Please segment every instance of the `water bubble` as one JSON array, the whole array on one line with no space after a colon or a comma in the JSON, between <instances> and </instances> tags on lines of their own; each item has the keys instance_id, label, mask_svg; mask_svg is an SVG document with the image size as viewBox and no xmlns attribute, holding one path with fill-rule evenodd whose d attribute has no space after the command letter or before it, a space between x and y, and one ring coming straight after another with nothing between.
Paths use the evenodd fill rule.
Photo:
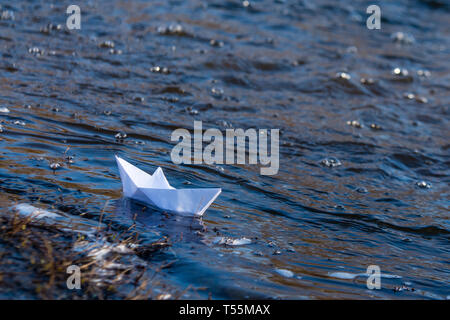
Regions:
<instances>
[{"instance_id":1,"label":"water bubble","mask_svg":"<svg viewBox=\"0 0 450 320\"><path fill-rule=\"evenodd\" d=\"M368 190L364 187L359 187L355 190L359 193L368 193Z\"/></svg>"},{"instance_id":2,"label":"water bubble","mask_svg":"<svg viewBox=\"0 0 450 320\"><path fill-rule=\"evenodd\" d=\"M431 184L426 182L427 181L418 181L420 182L416 182L416 185L420 188L425 189L429 189L431 188Z\"/></svg>"},{"instance_id":3,"label":"water bubble","mask_svg":"<svg viewBox=\"0 0 450 320\"><path fill-rule=\"evenodd\" d=\"M371 129L376 130L380 130L382 129L381 126L375 123L372 123L370 126Z\"/></svg>"},{"instance_id":4,"label":"water bubble","mask_svg":"<svg viewBox=\"0 0 450 320\"><path fill-rule=\"evenodd\" d=\"M157 28L157 32L162 35L183 35L187 32L185 32L183 27L179 24L172 24L167 27L168 26L160 26Z\"/></svg>"},{"instance_id":5,"label":"water bubble","mask_svg":"<svg viewBox=\"0 0 450 320\"><path fill-rule=\"evenodd\" d=\"M366 85L370 85L374 84L374 80L371 78L361 78L360 81L361 83Z\"/></svg>"},{"instance_id":6,"label":"water bubble","mask_svg":"<svg viewBox=\"0 0 450 320\"><path fill-rule=\"evenodd\" d=\"M210 41L210 45L214 47L223 47L224 43L221 41L216 40L212 39Z\"/></svg>"},{"instance_id":7,"label":"water bubble","mask_svg":"<svg viewBox=\"0 0 450 320\"><path fill-rule=\"evenodd\" d=\"M118 49L114 49L112 47L109 51L110 54L115 55L121 55L123 53L122 50Z\"/></svg>"},{"instance_id":8,"label":"water bubble","mask_svg":"<svg viewBox=\"0 0 450 320\"><path fill-rule=\"evenodd\" d=\"M359 121L353 120L351 121L347 121L347 125L352 126L356 128L362 128L363 126Z\"/></svg>"},{"instance_id":9,"label":"water bubble","mask_svg":"<svg viewBox=\"0 0 450 320\"><path fill-rule=\"evenodd\" d=\"M171 24L169 27L169 31L172 33L181 33L183 31L183 27L179 24Z\"/></svg>"},{"instance_id":10,"label":"water bubble","mask_svg":"<svg viewBox=\"0 0 450 320\"><path fill-rule=\"evenodd\" d=\"M239 239L235 239L224 237L216 237L213 241L214 244L223 245L235 246L246 245L251 243L251 240L247 238L243 237Z\"/></svg>"},{"instance_id":11,"label":"water bubble","mask_svg":"<svg viewBox=\"0 0 450 320\"><path fill-rule=\"evenodd\" d=\"M224 128L233 128L233 125L231 123L224 120L220 120L216 122L218 125Z\"/></svg>"},{"instance_id":12,"label":"water bubble","mask_svg":"<svg viewBox=\"0 0 450 320\"><path fill-rule=\"evenodd\" d=\"M393 289L394 292L409 291L414 292L415 290L415 289L404 284L400 286L395 286Z\"/></svg>"},{"instance_id":13,"label":"water bubble","mask_svg":"<svg viewBox=\"0 0 450 320\"><path fill-rule=\"evenodd\" d=\"M195 115L199 114L199 111L191 106L189 106L185 108L185 111L191 115Z\"/></svg>"},{"instance_id":14,"label":"water bubble","mask_svg":"<svg viewBox=\"0 0 450 320\"><path fill-rule=\"evenodd\" d=\"M73 164L74 162L74 156L71 156L69 155L65 157L66 162L70 164Z\"/></svg>"},{"instance_id":15,"label":"water bubble","mask_svg":"<svg viewBox=\"0 0 450 320\"><path fill-rule=\"evenodd\" d=\"M402 68L397 67L393 69L392 73L395 75L401 76L405 76L405 77L409 75L409 73L407 69L403 68Z\"/></svg>"},{"instance_id":16,"label":"water bubble","mask_svg":"<svg viewBox=\"0 0 450 320\"><path fill-rule=\"evenodd\" d=\"M122 132L118 132L115 136L115 139L120 141L125 139L126 137L127 139L127 134L125 132L121 131Z\"/></svg>"},{"instance_id":17,"label":"water bubble","mask_svg":"<svg viewBox=\"0 0 450 320\"><path fill-rule=\"evenodd\" d=\"M223 96L224 92L224 90L220 88L214 87L211 90L211 92L213 96L218 98L222 96Z\"/></svg>"},{"instance_id":18,"label":"water bubble","mask_svg":"<svg viewBox=\"0 0 450 320\"><path fill-rule=\"evenodd\" d=\"M11 72L15 72L19 71L19 68L17 64L15 63L5 62L5 65L3 67L4 70Z\"/></svg>"},{"instance_id":19,"label":"water bubble","mask_svg":"<svg viewBox=\"0 0 450 320\"><path fill-rule=\"evenodd\" d=\"M50 163L49 167L54 171L60 168L62 166L57 162L53 162L51 163Z\"/></svg>"},{"instance_id":20,"label":"water bubble","mask_svg":"<svg viewBox=\"0 0 450 320\"><path fill-rule=\"evenodd\" d=\"M412 93L406 93L405 92L404 97L411 100L415 98L415 95Z\"/></svg>"},{"instance_id":21,"label":"water bubble","mask_svg":"<svg viewBox=\"0 0 450 320\"><path fill-rule=\"evenodd\" d=\"M348 73L342 72L340 72L336 74L336 78L340 79L349 80L351 79L351 77Z\"/></svg>"},{"instance_id":22,"label":"water bubble","mask_svg":"<svg viewBox=\"0 0 450 320\"><path fill-rule=\"evenodd\" d=\"M357 53L358 51L357 47L353 46L351 46L347 48L346 51L348 53Z\"/></svg>"},{"instance_id":23,"label":"water bubble","mask_svg":"<svg viewBox=\"0 0 450 320\"><path fill-rule=\"evenodd\" d=\"M15 120L13 123L16 125L26 126L24 125L26 125L24 121L19 120Z\"/></svg>"},{"instance_id":24,"label":"water bubble","mask_svg":"<svg viewBox=\"0 0 450 320\"><path fill-rule=\"evenodd\" d=\"M163 294L158 294L160 295L156 296L156 300L168 300L172 298L172 295L167 293Z\"/></svg>"},{"instance_id":25,"label":"water bubble","mask_svg":"<svg viewBox=\"0 0 450 320\"><path fill-rule=\"evenodd\" d=\"M53 31L60 31L62 30L62 26L61 24L57 24L55 25L51 23L48 24L48 25L40 29L41 33L48 34L49 34Z\"/></svg>"},{"instance_id":26,"label":"water bubble","mask_svg":"<svg viewBox=\"0 0 450 320\"><path fill-rule=\"evenodd\" d=\"M322 160L321 159L321 164L328 167L334 167L341 166L342 164L339 159L338 159L334 157L329 157Z\"/></svg>"},{"instance_id":27,"label":"water bubble","mask_svg":"<svg viewBox=\"0 0 450 320\"><path fill-rule=\"evenodd\" d=\"M395 33L391 35L391 39L395 42L403 44L411 44L415 42L415 40L413 36L412 35L401 32L395 32Z\"/></svg>"},{"instance_id":28,"label":"water bubble","mask_svg":"<svg viewBox=\"0 0 450 320\"><path fill-rule=\"evenodd\" d=\"M425 103L423 104L428 103L428 99L426 97L420 96L421 97L417 96L416 99L417 102L423 103Z\"/></svg>"},{"instance_id":29,"label":"water bubble","mask_svg":"<svg viewBox=\"0 0 450 320\"><path fill-rule=\"evenodd\" d=\"M40 47L32 47L28 49L28 52L36 56L40 56L44 54L44 50L39 48Z\"/></svg>"},{"instance_id":30,"label":"water bubble","mask_svg":"<svg viewBox=\"0 0 450 320\"><path fill-rule=\"evenodd\" d=\"M5 10L1 13L0 18L0 20L11 20L11 21L15 20L14 12L9 10Z\"/></svg>"},{"instance_id":31,"label":"water bubble","mask_svg":"<svg viewBox=\"0 0 450 320\"><path fill-rule=\"evenodd\" d=\"M168 68L166 67L155 66L151 68L150 67L150 71L154 73L156 73L169 74L170 72Z\"/></svg>"},{"instance_id":32,"label":"water bubble","mask_svg":"<svg viewBox=\"0 0 450 320\"><path fill-rule=\"evenodd\" d=\"M289 246L285 249L289 252L295 253L296 251L293 247Z\"/></svg>"},{"instance_id":33,"label":"water bubble","mask_svg":"<svg viewBox=\"0 0 450 320\"><path fill-rule=\"evenodd\" d=\"M11 111L6 107L0 107L0 113L8 113Z\"/></svg>"},{"instance_id":34,"label":"water bubble","mask_svg":"<svg viewBox=\"0 0 450 320\"><path fill-rule=\"evenodd\" d=\"M115 46L114 42L110 40L108 40L101 42L99 45L99 47L104 48L114 48Z\"/></svg>"},{"instance_id":35,"label":"water bubble","mask_svg":"<svg viewBox=\"0 0 450 320\"><path fill-rule=\"evenodd\" d=\"M4 128L3 125L0 125L0 133L4 132Z\"/></svg>"},{"instance_id":36,"label":"water bubble","mask_svg":"<svg viewBox=\"0 0 450 320\"><path fill-rule=\"evenodd\" d=\"M214 166L215 169L221 172L225 172L225 169L222 167L218 165Z\"/></svg>"},{"instance_id":37,"label":"water bubble","mask_svg":"<svg viewBox=\"0 0 450 320\"><path fill-rule=\"evenodd\" d=\"M417 73L418 76L423 77L429 77L431 76L431 72L427 70L418 70Z\"/></svg>"}]
</instances>

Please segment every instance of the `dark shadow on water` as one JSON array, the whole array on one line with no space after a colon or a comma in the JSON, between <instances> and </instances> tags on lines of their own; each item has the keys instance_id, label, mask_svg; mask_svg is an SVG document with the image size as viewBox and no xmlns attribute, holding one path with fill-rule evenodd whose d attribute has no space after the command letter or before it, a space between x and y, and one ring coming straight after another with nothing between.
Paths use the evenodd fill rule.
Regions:
<instances>
[{"instance_id":1,"label":"dark shadow on water","mask_svg":"<svg viewBox=\"0 0 450 320\"><path fill-rule=\"evenodd\" d=\"M206 228L201 217L188 217L162 211L150 205L126 198L120 198L114 202L113 206L115 207L115 216L128 219L136 223L136 227L145 230L155 230L174 241L178 241L182 240L192 242L200 242L205 234Z\"/></svg>"}]
</instances>

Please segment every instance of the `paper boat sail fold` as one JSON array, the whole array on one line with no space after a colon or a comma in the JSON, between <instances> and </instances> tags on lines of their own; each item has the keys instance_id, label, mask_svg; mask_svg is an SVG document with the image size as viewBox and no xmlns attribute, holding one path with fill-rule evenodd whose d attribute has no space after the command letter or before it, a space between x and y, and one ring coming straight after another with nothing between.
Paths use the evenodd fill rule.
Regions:
<instances>
[{"instance_id":1,"label":"paper boat sail fold","mask_svg":"<svg viewBox=\"0 0 450 320\"><path fill-rule=\"evenodd\" d=\"M218 196L221 192L221 188L184 189L175 189L169 183L160 167L151 175L134 166L116 155L116 159L119 170L122 183L124 196L130 198L153 205L163 210L184 215L189 215L202 216L206 210Z\"/></svg>"}]
</instances>

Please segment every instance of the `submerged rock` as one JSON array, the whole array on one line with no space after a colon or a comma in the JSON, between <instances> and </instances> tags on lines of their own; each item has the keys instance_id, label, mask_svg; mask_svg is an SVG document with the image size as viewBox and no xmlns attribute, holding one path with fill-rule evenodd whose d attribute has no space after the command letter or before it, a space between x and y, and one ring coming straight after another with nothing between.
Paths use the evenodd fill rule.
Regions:
<instances>
[{"instance_id":1,"label":"submerged rock","mask_svg":"<svg viewBox=\"0 0 450 320\"><path fill-rule=\"evenodd\" d=\"M52 227L61 231L73 233L81 233L87 236L93 236L97 231L106 229L107 227L103 223L96 221L92 221L74 216L58 211L53 212L39 208L27 203L21 203L12 207L12 209L24 218L29 218L28 223L35 225L44 225L48 227Z\"/></svg>"}]
</instances>

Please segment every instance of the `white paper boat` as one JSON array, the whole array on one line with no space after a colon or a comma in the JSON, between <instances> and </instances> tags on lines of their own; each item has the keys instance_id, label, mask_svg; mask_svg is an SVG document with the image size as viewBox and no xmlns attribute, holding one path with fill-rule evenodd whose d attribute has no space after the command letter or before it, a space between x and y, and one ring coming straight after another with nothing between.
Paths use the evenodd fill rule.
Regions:
<instances>
[{"instance_id":1,"label":"white paper boat","mask_svg":"<svg viewBox=\"0 0 450 320\"><path fill-rule=\"evenodd\" d=\"M168 182L161 168L160 167L151 175L132 165L116 155L116 159L122 181L124 196L130 198L153 205L165 211L172 212L184 215L197 216L202 216L206 210L218 196L221 192L221 188L184 189L174 189Z\"/></svg>"}]
</instances>

